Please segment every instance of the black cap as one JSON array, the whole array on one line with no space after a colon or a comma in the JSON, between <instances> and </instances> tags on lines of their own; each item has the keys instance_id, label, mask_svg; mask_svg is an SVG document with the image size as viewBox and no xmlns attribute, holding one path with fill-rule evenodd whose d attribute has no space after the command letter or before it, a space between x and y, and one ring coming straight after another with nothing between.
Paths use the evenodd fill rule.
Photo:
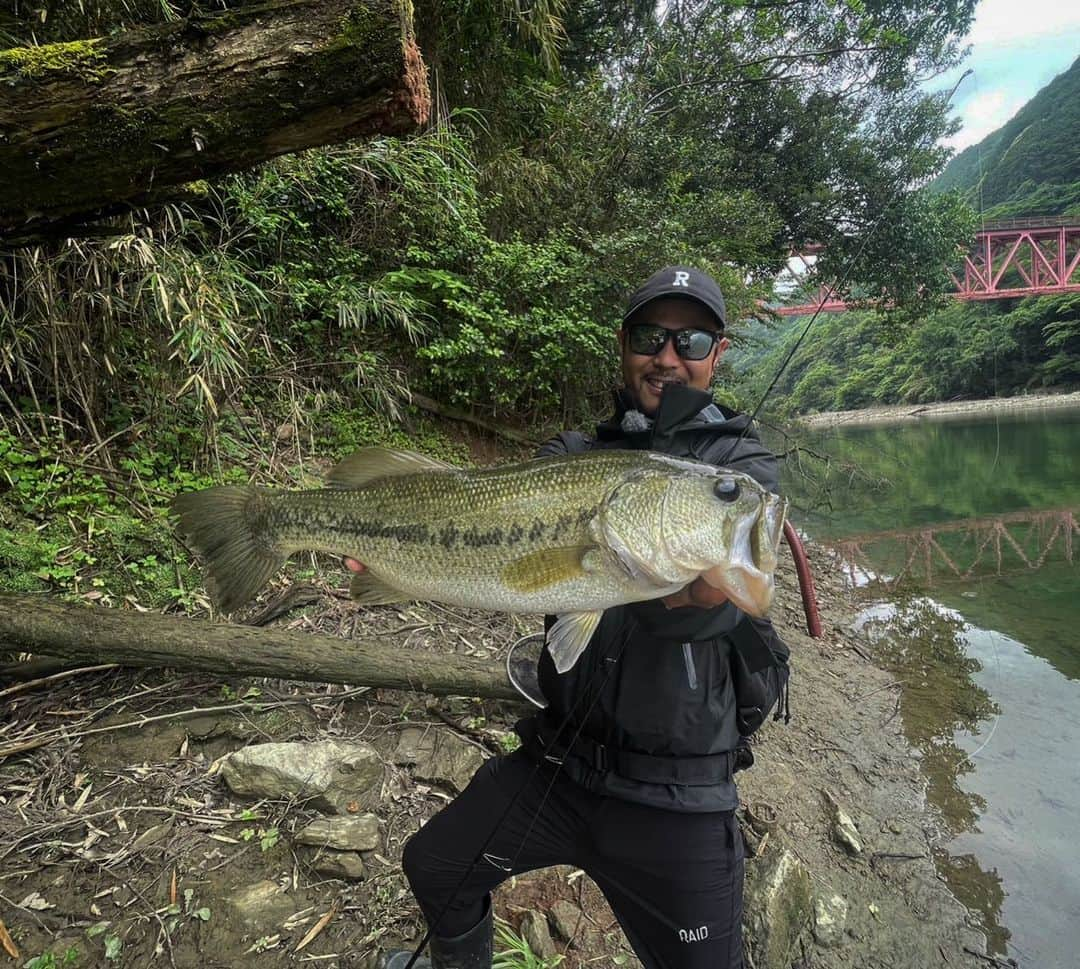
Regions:
<instances>
[{"instance_id":1,"label":"black cap","mask_svg":"<svg viewBox=\"0 0 1080 969\"><path fill-rule=\"evenodd\" d=\"M714 314L721 329L726 326L726 312L724 300L719 286L708 274L688 266L668 266L655 273L629 297L623 319L623 325L635 312L654 299L671 296L690 298L701 303Z\"/></svg>"}]
</instances>

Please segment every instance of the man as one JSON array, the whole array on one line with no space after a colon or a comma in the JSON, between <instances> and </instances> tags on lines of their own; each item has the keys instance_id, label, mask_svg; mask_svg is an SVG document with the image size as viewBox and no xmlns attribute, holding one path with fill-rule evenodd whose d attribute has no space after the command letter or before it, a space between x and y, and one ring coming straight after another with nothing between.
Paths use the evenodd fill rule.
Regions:
<instances>
[{"instance_id":1,"label":"man","mask_svg":"<svg viewBox=\"0 0 1080 969\"><path fill-rule=\"evenodd\" d=\"M755 640L786 674L787 651L767 621L749 619L701 578L665 599L608 609L578 664L561 676L545 650L538 671L548 708L516 725L523 747L507 757L488 760L459 797L424 826L404 847L403 867L429 925L434 924L430 959L416 962L423 969L490 969L492 958L490 891L512 874L563 863L583 868L603 891L638 956L649 969L742 969L743 844L734 813L739 801L733 779L739 752L753 762L741 735L753 731L780 692L773 689L749 720L742 697L736 698L737 669L746 670L733 643ZM729 341L725 337L726 312L720 288L708 275L689 267L668 267L653 275L629 300L619 337L624 389L617 394L615 416L598 427L595 439L565 432L543 446L541 456L601 448L644 448L746 471L770 490L777 491L777 460L747 428L748 419L717 407L707 390ZM383 956L384 969L403 969L412 954L401 950Z\"/></svg>"}]
</instances>

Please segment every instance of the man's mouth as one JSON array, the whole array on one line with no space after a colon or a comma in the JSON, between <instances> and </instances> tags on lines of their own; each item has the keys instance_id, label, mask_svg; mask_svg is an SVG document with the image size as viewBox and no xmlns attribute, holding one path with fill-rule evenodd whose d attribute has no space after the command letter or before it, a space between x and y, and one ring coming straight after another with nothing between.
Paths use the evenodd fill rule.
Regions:
<instances>
[{"instance_id":1,"label":"man's mouth","mask_svg":"<svg viewBox=\"0 0 1080 969\"><path fill-rule=\"evenodd\" d=\"M643 379L644 384L657 396L661 395L665 386L672 384L683 383L676 378L647 375Z\"/></svg>"}]
</instances>

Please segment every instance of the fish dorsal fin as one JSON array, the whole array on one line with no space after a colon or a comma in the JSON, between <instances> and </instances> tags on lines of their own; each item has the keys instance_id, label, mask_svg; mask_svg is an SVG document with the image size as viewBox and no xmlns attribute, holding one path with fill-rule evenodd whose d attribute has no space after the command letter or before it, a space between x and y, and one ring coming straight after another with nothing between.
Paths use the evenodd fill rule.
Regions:
<instances>
[{"instance_id":1,"label":"fish dorsal fin","mask_svg":"<svg viewBox=\"0 0 1080 969\"><path fill-rule=\"evenodd\" d=\"M414 452L377 447L360 448L341 460L330 472L325 485L331 488L356 488L376 479L436 470L452 470L453 466L440 460Z\"/></svg>"},{"instance_id":2,"label":"fish dorsal fin","mask_svg":"<svg viewBox=\"0 0 1080 969\"><path fill-rule=\"evenodd\" d=\"M557 583L585 575L588 571L584 562L585 555L593 550L593 546L544 549L527 554L505 566L501 574L502 581L513 591L527 593L539 591Z\"/></svg>"},{"instance_id":3,"label":"fish dorsal fin","mask_svg":"<svg viewBox=\"0 0 1080 969\"><path fill-rule=\"evenodd\" d=\"M409 600L411 597L403 592L388 585L368 571L356 573L351 577L349 593L352 599L365 606L390 604Z\"/></svg>"},{"instance_id":4,"label":"fish dorsal fin","mask_svg":"<svg viewBox=\"0 0 1080 969\"><path fill-rule=\"evenodd\" d=\"M547 647L558 673L563 674L573 667L591 639L602 617L602 611L592 611L563 614L559 617L547 633Z\"/></svg>"}]
</instances>

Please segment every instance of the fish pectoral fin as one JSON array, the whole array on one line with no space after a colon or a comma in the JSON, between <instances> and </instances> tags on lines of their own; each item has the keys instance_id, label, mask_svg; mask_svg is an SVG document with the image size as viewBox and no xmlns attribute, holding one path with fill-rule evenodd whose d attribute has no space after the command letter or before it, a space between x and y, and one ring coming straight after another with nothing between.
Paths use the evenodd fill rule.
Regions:
<instances>
[{"instance_id":1,"label":"fish pectoral fin","mask_svg":"<svg viewBox=\"0 0 1080 969\"><path fill-rule=\"evenodd\" d=\"M586 555L594 550L593 546L579 546L540 550L527 554L503 567L501 577L506 586L516 592L526 593L539 591L557 583L586 575L589 570L585 561Z\"/></svg>"},{"instance_id":2,"label":"fish pectoral fin","mask_svg":"<svg viewBox=\"0 0 1080 969\"><path fill-rule=\"evenodd\" d=\"M351 598L360 604L365 606L391 604L410 600L412 597L377 578L369 570L361 573L356 573L351 577L349 593Z\"/></svg>"},{"instance_id":3,"label":"fish pectoral fin","mask_svg":"<svg viewBox=\"0 0 1080 969\"><path fill-rule=\"evenodd\" d=\"M325 485L331 488L356 488L376 479L436 470L454 470L453 466L440 460L414 452L377 447L360 448L341 460L330 472Z\"/></svg>"},{"instance_id":4,"label":"fish pectoral fin","mask_svg":"<svg viewBox=\"0 0 1080 969\"><path fill-rule=\"evenodd\" d=\"M560 616L548 632L547 639L547 647L558 673L563 674L573 667L587 646L602 617L602 611L567 613Z\"/></svg>"}]
</instances>

